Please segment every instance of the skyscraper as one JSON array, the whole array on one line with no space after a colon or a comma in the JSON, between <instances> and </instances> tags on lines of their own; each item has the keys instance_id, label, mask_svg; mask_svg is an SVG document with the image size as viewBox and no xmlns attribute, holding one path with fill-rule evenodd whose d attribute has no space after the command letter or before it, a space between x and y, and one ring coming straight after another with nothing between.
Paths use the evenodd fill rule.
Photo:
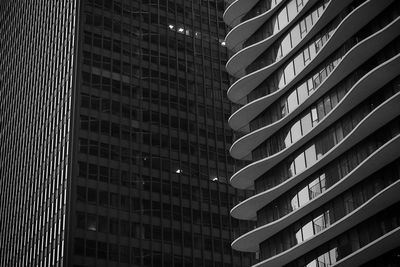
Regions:
<instances>
[{"instance_id":1,"label":"skyscraper","mask_svg":"<svg viewBox=\"0 0 400 267\"><path fill-rule=\"evenodd\" d=\"M178 0L100 0L24 1L1 1L0 30L1 47L0 136L0 266L244 266L252 264L252 255L233 251L230 246L234 229L248 229L253 223L230 218L229 211L235 204L249 196L249 192L232 188L228 182L234 163L227 150L232 143L232 134L227 122L231 107L225 96L230 82L224 68L228 55L224 46L225 26L222 20L224 1Z\"/></svg>"},{"instance_id":2,"label":"skyscraper","mask_svg":"<svg viewBox=\"0 0 400 267\"><path fill-rule=\"evenodd\" d=\"M234 81L228 91L228 98L237 105L228 122L238 137L229 151L234 158L247 160L248 164L236 172L230 179L232 186L241 189L253 188L256 194L236 205L231 211L231 215L239 220L256 220L256 228L243 234L232 243L234 250L257 253L259 262L253 266L377 266L400 266L400 153L400 5L398 1L385 0L357 1L323 0L279 0L261 1L232 0L224 13L224 20L231 29L226 37L226 46L233 52L226 66Z\"/></svg>"}]
</instances>

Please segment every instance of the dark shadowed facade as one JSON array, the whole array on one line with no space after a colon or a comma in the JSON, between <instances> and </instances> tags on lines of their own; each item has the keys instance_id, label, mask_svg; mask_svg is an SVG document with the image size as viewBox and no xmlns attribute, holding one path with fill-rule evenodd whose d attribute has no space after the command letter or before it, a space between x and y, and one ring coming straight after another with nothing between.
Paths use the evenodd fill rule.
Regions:
<instances>
[{"instance_id":1,"label":"dark shadowed facade","mask_svg":"<svg viewBox=\"0 0 400 267\"><path fill-rule=\"evenodd\" d=\"M225 67L234 80L227 93L229 99L237 105L228 122L238 135L230 150L232 157L250 162L231 177L230 184L239 189L255 189L255 194L234 207L230 212L235 219L256 221L255 229L245 232L232 243L234 250L257 253L259 261L252 266L289 266L400 266L400 41L400 1L384 0L363 0L351 1L329 0L230 0L223 17L230 29L226 37L226 46L233 52Z\"/></svg>"},{"instance_id":2,"label":"dark shadowed facade","mask_svg":"<svg viewBox=\"0 0 400 267\"><path fill-rule=\"evenodd\" d=\"M0 113L0 266L204 266L211 267L248 266L254 263L254 255L231 250L234 232L248 231L254 224L229 217L229 210L240 201L250 196L249 191L233 189L228 182L234 171L234 161L226 150L232 145L232 134L227 122L231 107L226 98L229 82L225 69L228 54L223 40L226 33L222 17L224 1L152 0L103 0L65 1L1 1L0 8L1 72Z\"/></svg>"}]
</instances>

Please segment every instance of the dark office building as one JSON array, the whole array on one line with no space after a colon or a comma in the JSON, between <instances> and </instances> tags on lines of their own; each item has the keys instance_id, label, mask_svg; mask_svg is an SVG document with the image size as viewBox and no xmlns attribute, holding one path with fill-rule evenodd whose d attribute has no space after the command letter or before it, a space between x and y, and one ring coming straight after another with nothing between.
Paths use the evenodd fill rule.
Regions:
<instances>
[{"instance_id":1,"label":"dark office building","mask_svg":"<svg viewBox=\"0 0 400 267\"><path fill-rule=\"evenodd\" d=\"M231 208L250 195L250 191L234 189L228 182L233 173L234 161L226 150L232 145L233 137L227 122L232 106L226 98L229 82L225 69L228 54L223 40L226 33L222 17L224 1L184 0L88 0L33 1L21 0L0 2L0 74L1 80L0 105L0 266L199 266L212 267L249 266L254 262L253 255L232 250L231 243L237 233L251 229L252 223L231 218L229 214Z\"/></svg>"},{"instance_id":2,"label":"dark office building","mask_svg":"<svg viewBox=\"0 0 400 267\"><path fill-rule=\"evenodd\" d=\"M229 119L229 124L240 135L229 151L234 158L251 160L249 164L238 170L230 179L231 184L238 189L255 188L255 194L230 210L233 217L242 220L253 219L257 224L255 228L235 239L231 246L236 250L258 254L258 261L253 267L282 266L290 267L363 266L400 266L400 33L400 2L393 0L357 0L353 1L331 0L237 0L230 3L224 14L224 20L231 28L226 38L226 45L233 52L226 67L235 80L227 92L228 98L239 106Z\"/></svg>"}]
</instances>

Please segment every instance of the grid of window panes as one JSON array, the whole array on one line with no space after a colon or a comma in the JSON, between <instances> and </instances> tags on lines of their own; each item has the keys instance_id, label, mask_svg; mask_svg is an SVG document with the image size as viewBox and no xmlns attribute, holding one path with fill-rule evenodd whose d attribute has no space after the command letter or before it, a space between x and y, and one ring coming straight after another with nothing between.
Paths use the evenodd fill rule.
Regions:
<instances>
[{"instance_id":1,"label":"grid of window panes","mask_svg":"<svg viewBox=\"0 0 400 267\"><path fill-rule=\"evenodd\" d=\"M70 170L69 157L70 124L75 42L76 6L75 1L2 1L0 5L0 41L1 45L0 56L0 115L0 193L0 266L65 266L65 247L67 188Z\"/></svg>"},{"instance_id":2,"label":"grid of window panes","mask_svg":"<svg viewBox=\"0 0 400 267\"><path fill-rule=\"evenodd\" d=\"M230 104L225 98L229 82L224 67L228 56L222 40L225 35L225 26L222 20L223 1L144 1L114 1L88 0L82 2L82 25L80 33L79 102L79 113L76 118L78 131L76 138L77 142L72 216L71 251L76 266L100 266L110 264L137 266L248 266L254 261L250 255L233 251L230 246L234 229L252 227L251 223L230 218L229 212L235 203L249 196L250 192L237 191L228 185L228 181L233 172L233 161L228 155L228 149L232 142L232 134L226 123L230 113Z\"/></svg>"}]
</instances>

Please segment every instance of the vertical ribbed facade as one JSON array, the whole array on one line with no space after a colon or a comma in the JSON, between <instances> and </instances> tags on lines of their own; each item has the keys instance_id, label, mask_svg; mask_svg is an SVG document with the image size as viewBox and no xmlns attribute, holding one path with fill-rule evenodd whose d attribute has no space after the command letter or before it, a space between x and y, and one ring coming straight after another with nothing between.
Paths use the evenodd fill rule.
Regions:
<instances>
[{"instance_id":1,"label":"vertical ribbed facade","mask_svg":"<svg viewBox=\"0 0 400 267\"><path fill-rule=\"evenodd\" d=\"M76 22L76 1L2 1L0 5L0 78L1 82L0 101L0 227L0 266L64 266L67 222L67 204L68 192L67 188L71 178L70 151L72 100L74 77Z\"/></svg>"},{"instance_id":2,"label":"vertical ribbed facade","mask_svg":"<svg viewBox=\"0 0 400 267\"><path fill-rule=\"evenodd\" d=\"M378 262L383 266L398 266L400 241L400 180L400 41L400 4L396 1L386 0L382 1L370 0L351 1L275 0L257 1L238 0L230 2L224 13L224 21L230 28L225 40L227 48L233 53L225 66L232 78L232 84L227 92L228 98L236 105L228 123L236 133L234 142L230 149L232 157L247 161L247 165L238 169L229 182L238 189L255 189L255 194L234 207L230 212L235 219L256 221L256 227L233 241L232 246L235 250L256 253L259 261L255 266L373 266Z\"/></svg>"}]
</instances>

